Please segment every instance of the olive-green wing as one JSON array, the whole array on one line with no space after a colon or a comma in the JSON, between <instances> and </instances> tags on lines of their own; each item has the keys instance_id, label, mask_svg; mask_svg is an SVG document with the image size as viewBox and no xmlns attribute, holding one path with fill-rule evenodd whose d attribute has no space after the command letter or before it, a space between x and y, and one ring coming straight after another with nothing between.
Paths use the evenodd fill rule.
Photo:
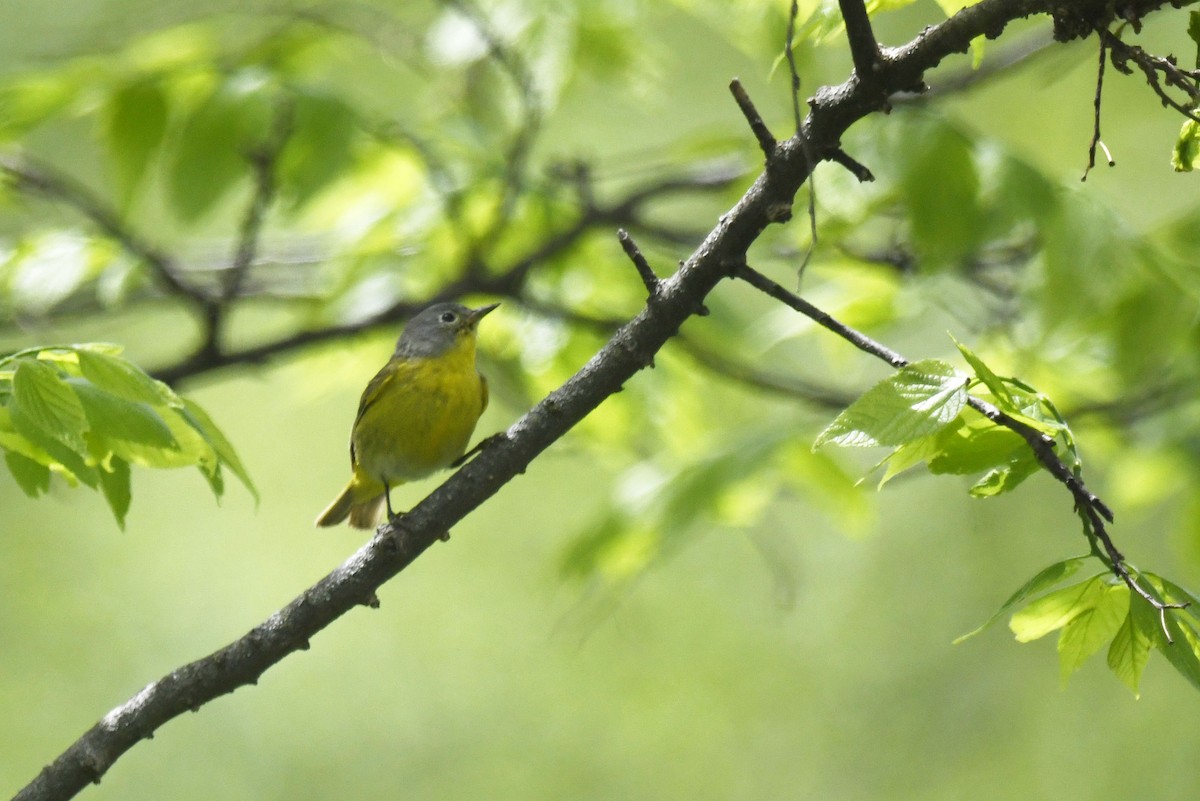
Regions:
<instances>
[{"instance_id":1,"label":"olive-green wing","mask_svg":"<svg viewBox=\"0 0 1200 801\"><path fill-rule=\"evenodd\" d=\"M361 395L359 407L352 428L352 433L350 441L350 453L352 467L356 462L353 440L353 432L357 427L365 412L371 405L377 401L386 387L396 380L404 380L405 371L402 364L394 360L390 360L369 382Z\"/></svg>"},{"instance_id":2,"label":"olive-green wing","mask_svg":"<svg viewBox=\"0 0 1200 801\"><path fill-rule=\"evenodd\" d=\"M487 379L484 375L479 374L481 389L481 401L480 414L482 414L487 408L489 401L489 387Z\"/></svg>"}]
</instances>

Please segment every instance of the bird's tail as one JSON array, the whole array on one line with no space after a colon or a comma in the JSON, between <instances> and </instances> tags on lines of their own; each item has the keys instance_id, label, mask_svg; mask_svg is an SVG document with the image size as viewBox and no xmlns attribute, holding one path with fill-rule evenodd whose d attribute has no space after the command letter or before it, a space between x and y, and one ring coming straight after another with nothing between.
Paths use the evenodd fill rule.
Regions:
<instances>
[{"instance_id":1,"label":"bird's tail","mask_svg":"<svg viewBox=\"0 0 1200 801\"><path fill-rule=\"evenodd\" d=\"M361 501L356 501L354 495L354 487L352 483L320 514L314 524L319 527L329 527L338 525L348 518L351 526L362 529L372 529L376 527L385 502L385 496L381 495Z\"/></svg>"}]
</instances>

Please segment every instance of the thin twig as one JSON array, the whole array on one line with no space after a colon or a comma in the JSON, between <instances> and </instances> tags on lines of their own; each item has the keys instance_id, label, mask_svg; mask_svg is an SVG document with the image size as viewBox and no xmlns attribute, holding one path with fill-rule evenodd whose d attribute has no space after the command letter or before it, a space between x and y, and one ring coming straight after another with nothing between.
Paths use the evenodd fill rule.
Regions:
<instances>
[{"instance_id":1,"label":"thin twig","mask_svg":"<svg viewBox=\"0 0 1200 801\"><path fill-rule=\"evenodd\" d=\"M1101 140L1101 115L1103 82L1108 51L1108 47L1103 36L1099 37L1099 58L1094 99L1093 132L1088 151L1088 162L1080 181L1086 181L1090 171L1094 168L1096 161L1096 151L1098 146L1104 149L1110 167L1115 166L1115 162L1112 158L1111 154Z\"/></svg>"},{"instance_id":2,"label":"thin twig","mask_svg":"<svg viewBox=\"0 0 1200 801\"><path fill-rule=\"evenodd\" d=\"M807 215L809 223L810 239L797 271L797 284L798 286L819 242L816 207L817 203L815 180L815 159L810 142L804 131L799 98L801 81L794 53L796 25L798 20L799 8L798 0L792 0L785 36L785 48L791 81L791 96L795 125L795 134L800 139L809 175L807 183Z\"/></svg>"},{"instance_id":3,"label":"thin twig","mask_svg":"<svg viewBox=\"0 0 1200 801\"><path fill-rule=\"evenodd\" d=\"M1133 61L1141 70L1148 84L1162 102L1190 120L1200 123L1200 118L1195 111L1196 104L1200 104L1200 73L1180 69L1171 56L1165 58L1152 55L1139 46L1127 44L1110 31L1101 28L1098 33L1102 41L1112 53L1111 59L1114 67L1124 74L1133 73L1127 62ZM1168 87L1180 88L1187 96L1187 103L1180 103L1167 92L1159 78L1160 72Z\"/></svg>"},{"instance_id":4,"label":"thin twig","mask_svg":"<svg viewBox=\"0 0 1200 801\"><path fill-rule=\"evenodd\" d=\"M543 111L534 76L520 55L508 47L483 12L468 0L444 0L472 24L487 46L489 55L509 76L516 89L521 107L521 121L504 154L504 167L499 207L486 230L472 242L466 261L468 268L482 269L482 255L489 251L501 238L512 221L518 200L523 193L527 177L529 159L542 127Z\"/></svg>"},{"instance_id":5,"label":"thin twig","mask_svg":"<svg viewBox=\"0 0 1200 801\"><path fill-rule=\"evenodd\" d=\"M1015 432L1025 440L1042 466L1071 492L1076 508L1084 522L1085 530L1104 544L1110 570L1128 586L1161 613L1164 632L1169 643L1171 638L1165 622L1165 609L1181 608L1181 604L1169 604L1159 600L1141 586L1132 575L1107 529L1106 522L1112 523L1113 514L1110 508L1084 485L1083 480L1060 459L1054 449L1054 440L1036 429L1010 416L992 404L973 396L968 396L967 404L995 423ZM897 369L909 364L909 360L864 334L844 324L743 263L733 274L773 298L782 302L843 338L861 350L883 360Z\"/></svg>"},{"instance_id":6,"label":"thin twig","mask_svg":"<svg viewBox=\"0 0 1200 801\"><path fill-rule=\"evenodd\" d=\"M226 304L238 296L250 267L255 260L266 215L275 198L277 188L276 173L277 162L292 132L294 111L294 104L290 98L282 98L279 103L271 129L265 140L247 155L254 176L254 191L242 219L237 246L229 269L223 273L222 302Z\"/></svg>"}]
</instances>

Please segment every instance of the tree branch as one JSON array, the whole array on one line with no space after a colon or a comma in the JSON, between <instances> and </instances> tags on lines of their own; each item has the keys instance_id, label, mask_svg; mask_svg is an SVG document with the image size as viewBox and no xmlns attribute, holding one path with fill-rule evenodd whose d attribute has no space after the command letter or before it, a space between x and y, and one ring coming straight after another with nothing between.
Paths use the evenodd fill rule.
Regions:
<instances>
[{"instance_id":1,"label":"tree branch","mask_svg":"<svg viewBox=\"0 0 1200 801\"><path fill-rule=\"evenodd\" d=\"M1045 469L1070 491L1089 540L1094 537L1102 543L1109 569L1133 591L1147 601L1159 612L1164 633L1168 642L1172 640L1165 619L1166 610L1184 606L1164 602L1156 598L1135 580L1105 525L1113 521L1113 512L1102 500L1087 488L1081 476L1062 461L1054 450L1054 440L1031 426L1010 416L994 405L977 397L968 395L967 404L996 424L1005 427L1022 437ZM773 298L782 302L842 337L861 350L878 358L897 368L907 365L909 360L860 332L841 323L826 313L746 265L740 265L735 275Z\"/></svg>"},{"instance_id":2,"label":"tree branch","mask_svg":"<svg viewBox=\"0 0 1200 801\"><path fill-rule=\"evenodd\" d=\"M150 244L123 222L117 212L80 182L30 158L0 154L0 171L18 190L43 196L73 208L129 253L144 262L166 290L201 307L209 300L203 292L183 281L172 258L156 247Z\"/></svg>"},{"instance_id":3,"label":"tree branch","mask_svg":"<svg viewBox=\"0 0 1200 801\"><path fill-rule=\"evenodd\" d=\"M839 0L839 7L845 24L848 41L856 73L860 81L869 82L880 61L880 52L878 42L874 34L865 4L862 0Z\"/></svg>"},{"instance_id":4,"label":"tree branch","mask_svg":"<svg viewBox=\"0 0 1200 801\"><path fill-rule=\"evenodd\" d=\"M976 35L998 35L1011 20L1058 5L1050 0L982 0L888 54L868 89L857 75L840 86L817 91L801 135L780 143L770 164L674 275L660 281L659 290L566 384L554 391L394 525L386 525L349 560L246 635L217 652L168 674L104 717L17 794L16 801L50 801L70 798L90 782L98 781L123 753L169 720L250 683L289 654L307 647L312 636L357 605L371 602L378 587L409 564L441 536L518 474L537 456L645 367L722 280L744 269L748 250L768 225L788 218L796 194L812 169L801 140L806 139L818 154L833 151L847 127L878 108L879 92L891 93L913 86L926 71L952 53L963 51Z\"/></svg>"}]
</instances>

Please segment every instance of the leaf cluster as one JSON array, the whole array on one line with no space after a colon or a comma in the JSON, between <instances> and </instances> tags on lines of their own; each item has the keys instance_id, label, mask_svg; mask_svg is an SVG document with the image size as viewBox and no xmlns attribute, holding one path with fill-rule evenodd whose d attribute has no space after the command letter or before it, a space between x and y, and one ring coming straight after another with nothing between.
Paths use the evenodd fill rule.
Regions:
<instances>
[{"instance_id":1,"label":"leaf cluster","mask_svg":"<svg viewBox=\"0 0 1200 801\"><path fill-rule=\"evenodd\" d=\"M0 358L0 445L9 471L25 493L34 498L48 491L53 473L75 486L80 484L101 491L119 525L123 526L131 501L130 465L159 468L196 466L218 499L224 491L224 468L233 473L253 494L255 489L231 443L199 405L181 396L122 357L118 346L94 344L33 348Z\"/></svg>"}]
</instances>

